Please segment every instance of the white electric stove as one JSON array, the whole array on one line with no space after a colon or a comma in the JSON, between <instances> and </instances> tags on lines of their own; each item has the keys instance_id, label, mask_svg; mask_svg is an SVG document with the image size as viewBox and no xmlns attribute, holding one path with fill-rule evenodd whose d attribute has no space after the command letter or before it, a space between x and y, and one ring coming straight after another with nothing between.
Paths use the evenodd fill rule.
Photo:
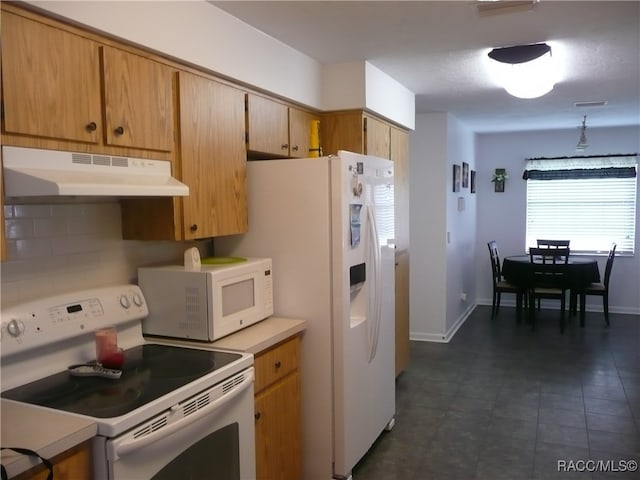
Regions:
<instances>
[{"instance_id":1,"label":"white electric stove","mask_svg":"<svg viewBox=\"0 0 640 480\"><path fill-rule=\"evenodd\" d=\"M128 478L202 478L210 473L223 480L244 480L255 478L253 400L253 356L245 353L173 346L147 340L142 335L141 321L148 315L146 300L137 285L121 285L69 293L21 304L2 311L1 338L1 397L8 401L29 404L36 408L52 409L66 415L78 415L95 420L99 434L93 442L95 471L94 478L117 480ZM67 369L72 365L95 365L95 331L108 326L116 327L118 344L125 352L119 376L75 376Z\"/></svg>"}]
</instances>

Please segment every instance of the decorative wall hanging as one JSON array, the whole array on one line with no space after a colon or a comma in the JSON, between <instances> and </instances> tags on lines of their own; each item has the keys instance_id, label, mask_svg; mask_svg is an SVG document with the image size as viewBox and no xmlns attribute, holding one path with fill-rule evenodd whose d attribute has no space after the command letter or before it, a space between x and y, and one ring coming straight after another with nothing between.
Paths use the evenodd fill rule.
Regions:
<instances>
[{"instance_id":1,"label":"decorative wall hanging","mask_svg":"<svg viewBox=\"0 0 640 480\"><path fill-rule=\"evenodd\" d=\"M475 194L476 192L476 171L472 170L471 169L470 176L470 190L472 194Z\"/></svg>"},{"instance_id":2,"label":"decorative wall hanging","mask_svg":"<svg viewBox=\"0 0 640 480\"><path fill-rule=\"evenodd\" d=\"M460 191L461 179L461 166L457 164L453 164L453 192L458 192Z\"/></svg>"},{"instance_id":3,"label":"decorative wall hanging","mask_svg":"<svg viewBox=\"0 0 640 480\"><path fill-rule=\"evenodd\" d=\"M468 188L469 186L469 164L463 161L462 166L462 187L464 188Z\"/></svg>"},{"instance_id":4,"label":"decorative wall hanging","mask_svg":"<svg viewBox=\"0 0 640 480\"><path fill-rule=\"evenodd\" d=\"M506 174L506 169L502 168L496 168L495 172L491 181L494 183L494 192L505 192L505 182L508 177L507 172Z\"/></svg>"}]
</instances>

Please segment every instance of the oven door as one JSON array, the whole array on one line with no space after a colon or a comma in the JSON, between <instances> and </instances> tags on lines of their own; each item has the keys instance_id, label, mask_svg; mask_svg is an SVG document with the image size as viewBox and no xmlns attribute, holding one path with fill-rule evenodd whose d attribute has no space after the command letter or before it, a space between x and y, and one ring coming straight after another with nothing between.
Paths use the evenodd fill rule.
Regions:
<instances>
[{"instance_id":1,"label":"oven door","mask_svg":"<svg viewBox=\"0 0 640 480\"><path fill-rule=\"evenodd\" d=\"M197 395L179 403L164 413L144 422L117 438L96 437L94 448L95 478L105 480L141 479L212 478L223 480L242 480L255 478L255 456L253 368L249 368L238 374Z\"/></svg>"}]
</instances>

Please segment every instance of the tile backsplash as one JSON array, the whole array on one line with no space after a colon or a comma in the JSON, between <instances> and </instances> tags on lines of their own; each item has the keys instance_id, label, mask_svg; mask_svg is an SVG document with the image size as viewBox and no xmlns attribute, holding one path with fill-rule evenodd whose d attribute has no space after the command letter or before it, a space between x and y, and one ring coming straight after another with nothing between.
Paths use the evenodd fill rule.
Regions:
<instances>
[{"instance_id":1,"label":"tile backsplash","mask_svg":"<svg viewBox=\"0 0 640 480\"><path fill-rule=\"evenodd\" d=\"M182 262L184 249L197 245L203 255L208 252L206 242L172 242L128 241L122 240L120 204L114 200L106 203L40 204L16 204L4 206L7 260L0 265L1 287L1 305L6 306L37 298L69 291L120 283L137 283L137 266L157 263Z\"/></svg>"}]
</instances>

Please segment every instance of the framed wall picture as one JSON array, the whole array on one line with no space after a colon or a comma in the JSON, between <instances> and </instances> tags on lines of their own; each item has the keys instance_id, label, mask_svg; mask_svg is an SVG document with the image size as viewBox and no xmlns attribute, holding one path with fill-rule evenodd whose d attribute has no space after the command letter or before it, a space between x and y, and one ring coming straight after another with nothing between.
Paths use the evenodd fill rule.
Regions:
<instances>
[{"instance_id":1,"label":"framed wall picture","mask_svg":"<svg viewBox=\"0 0 640 480\"><path fill-rule=\"evenodd\" d=\"M470 172L470 190L472 194L476 193L476 171L472 170Z\"/></svg>"},{"instance_id":2,"label":"framed wall picture","mask_svg":"<svg viewBox=\"0 0 640 480\"><path fill-rule=\"evenodd\" d=\"M461 166L457 164L453 164L453 192L458 192L460 191L461 179Z\"/></svg>"},{"instance_id":3,"label":"framed wall picture","mask_svg":"<svg viewBox=\"0 0 640 480\"><path fill-rule=\"evenodd\" d=\"M462 166L462 187L465 188L469 188L469 164L463 161Z\"/></svg>"}]
</instances>

